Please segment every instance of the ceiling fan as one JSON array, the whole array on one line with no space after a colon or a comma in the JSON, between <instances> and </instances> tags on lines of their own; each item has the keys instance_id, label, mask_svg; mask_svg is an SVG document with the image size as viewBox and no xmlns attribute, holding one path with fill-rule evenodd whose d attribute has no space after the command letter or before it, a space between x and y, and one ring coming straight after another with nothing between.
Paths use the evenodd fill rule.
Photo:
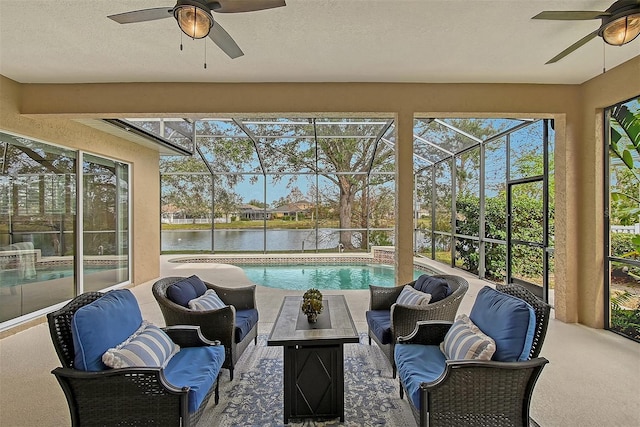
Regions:
<instances>
[{"instance_id":1,"label":"ceiling fan","mask_svg":"<svg viewBox=\"0 0 640 427\"><path fill-rule=\"evenodd\" d=\"M604 11L543 11L531 19L554 20L586 20L601 19L602 22L599 28L582 38L548 61L546 64L555 63L579 48L597 36L601 36L607 44L618 46L628 43L637 37L640 32L640 0L618 0Z\"/></svg>"},{"instance_id":2,"label":"ceiling fan","mask_svg":"<svg viewBox=\"0 0 640 427\"><path fill-rule=\"evenodd\" d=\"M121 24L135 23L162 19L171 17L175 18L181 30L188 36L194 39L201 39L208 35L211 40L232 59L245 55L233 39L218 22L214 20L211 12L222 13L230 13L249 12L286 6L285 0L177 0L175 7L161 7L133 11L107 16L113 20Z\"/></svg>"}]
</instances>

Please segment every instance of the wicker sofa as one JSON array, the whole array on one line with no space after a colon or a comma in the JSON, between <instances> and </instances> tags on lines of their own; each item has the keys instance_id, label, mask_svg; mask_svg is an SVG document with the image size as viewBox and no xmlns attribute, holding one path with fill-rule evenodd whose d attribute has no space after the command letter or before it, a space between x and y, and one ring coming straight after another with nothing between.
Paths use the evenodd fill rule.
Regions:
<instances>
[{"instance_id":1,"label":"wicker sofa","mask_svg":"<svg viewBox=\"0 0 640 427\"><path fill-rule=\"evenodd\" d=\"M384 287L370 285L370 307L366 314L368 329L369 344L373 341L380 347L391 364L394 378L396 377L396 368L394 360L394 346L398 337L408 335L414 330L416 322L426 320L448 320L453 322L460 304L469 287L468 283L464 278L453 275L433 275L432 278L445 280L451 292L444 299L424 305L407 305L397 304L396 301L404 286ZM417 280L406 284L412 287L416 286Z\"/></svg>"},{"instance_id":2,"label":"wicker sofa","mask_svg":"<svg viewBox=\"0 0 640 427\"><path fill-rule=\"evenodd\" d=\"M548 325L550 306L525 289L517 285L499 285L496 290L487 286L480 291L469 317L480 329L480 333L495 339L495 346L489 360L462 360L471 358L456 356L448 360L445 352L451 349L446 346L457 343L459 347L478 349L477 342L472 345L468 334L463 337L453 332L464 330L459 319L454 322L431 321L419 322L413 333L405 337L400 337L395 348L395 358L398 369L401 397L406 393L415 418L419 425L432 427L445 426L453 427L476 426L523 426L538 425L529 418L529 407L534 387L541 372L548 360L539 356ZM448 342L447 334L451 327L452 333Z\"/></svg>"},{"instance_id":3,"label":"wicker sofa","mask_svg":"<svg viewBox=\"0 0 640 427\"><path fill-rule=\"evenodd\" d=\"M165 342L178 344L181 348L160 366L141 366L110 369L103 364L105 354L124 341L130 343L144 324L135 298L129 290L124 289L106 293L90 292L79 295L62 308L47 315L51 338L62 366L51 371L56 377L66 396L73 426L108 425L134 425L195 426L211 396L218 403L219 374L224 358L224 349L217 343L206 340L195 326L163 328L169 339Z\"/></svg>"},{"instance_id":4,"label":"wicker sofa","mask_svg":"<svg viewBox=\"0 0 640 427\"><path fill-rule=\"evenodd\" d=\"M208 340L219 340L225 348L226 355L223 367L230 370L230 379L233 380L234 367L242 354L252 340L257 344L257 333L258 313L255 296L255 285L236 288L223 287L207 282L203 282L207 289L212 289L227 306L219 309L203 311L196 311L175 302L168 296L168 288L177 283L197 276L188 277L168 277L158 280L152 287L152 292L160 308L167 326L176 325L194 325L199 326L202 333Z\"/></svg>"}]
</instances>

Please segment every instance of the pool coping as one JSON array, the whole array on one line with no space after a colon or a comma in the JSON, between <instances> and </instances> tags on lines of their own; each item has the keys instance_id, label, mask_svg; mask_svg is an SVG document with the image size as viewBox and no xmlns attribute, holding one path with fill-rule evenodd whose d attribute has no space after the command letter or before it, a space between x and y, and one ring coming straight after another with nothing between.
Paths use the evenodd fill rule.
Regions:
<instances>
[{"instance_id":1,"label":"pool coping","mask_svg":"<svg viewBox=\"0 0 640 427\"><path fill-rule=\"evenodd\" d=\"M359 263L372 264L378 264L394 266L395 262L395 247L372 247L372 251L368 253L308 254L301 253L273 254L244 254L232 255L228 254L192 255L179 256L169 259L168 262L180 264L195 263L215 263L235 265L287 265L316 264L335 265ZM439 270L425 263L421 263L419 259L414 258L414 269L433 274L443 274Z\"/></svg>"}]
</instances>

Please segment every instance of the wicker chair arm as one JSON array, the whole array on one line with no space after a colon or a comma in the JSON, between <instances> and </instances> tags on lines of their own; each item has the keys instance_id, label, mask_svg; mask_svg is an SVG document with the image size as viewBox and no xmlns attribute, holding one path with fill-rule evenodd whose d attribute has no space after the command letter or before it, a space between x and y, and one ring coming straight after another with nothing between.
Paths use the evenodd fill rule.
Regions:
<instances>
[{"instance_id":1,"label":"wicker chair arm","mask_svg":"<svg viewBox=\"0 0 640 427\"><path fill-rule=\"evenodd\" d=\"M453 323L449 321L435 320L430 320L426 321L421 321L417 322L413 331L409 335L397 337L397 343L410 344L433 345L438 345L443 341L446 334Z\"/></svg>"},{"instance_id":2,"label":"wicker chair arm","mask_svg":"<svg viewBox=\"0 0 640 427\"><path fill-rule=\"evenodd\" d=\"M493 377L500 376L501 372L542 367L548 363L547 359L543 357L539 357L531 360L510 362L487 361L475 360L447 360L445 371L440 378L432 382L420 384L422 389L428 389L437 387L444 382L448 376L456 375L456 371L465 371L464 374L470 384L481 384L469 379L475 376L484 383L488 377Z\"/></svg>"},{"instance_id":3,"label":"wicker chair arm","mask_svg":"<svg viewBox=\"0 0 640 427\"><path fill-rule=\"evenodd\" d=\"M522 425L529 425L529 405L534 386L541 372L548 360L543 357L525 361L512 362L478 361L474 360L454 361L447 361L444 373L435 381L421 384L421 402L425 402L432 414L438 417L451 417L448 424L454 425L461 419L465 419L469 413L483 413L486 419L477 421L477 425L494 425L496 414L505 419L519 420L513 424Z\"/></svg>"},{"instance_id":4,"label":"wicker chair arm","mask_svg":"<svg viewBox=\"0 0 640 427\"><path fill-rule=\"evenodd\" d=\"M162 368L148 367L125 368L115 369L108 369L101 371L86 371L70 368L58 367L51 371L56 377L80 380L88 380L95 383L97 389L103 387L107 384L105 381L115 382L120 381L133 381L139 383L157 382L168 392L173 394L178 393L186 393L190 387L177 387L168 382L164 376Z\"/></svg>"},{"instance_id":5,"label":"wicker chair arm","mask_svg":"<svg viewBox=\"0 0 640 427\"><path fill-rule=\"evenodd\" d=\"M226 304L235 306L236 310L251 309L255 309L257 308L255 296L256 285L252 285L239 288L229 288L206 282L204 283L209 289L213 289L216 293Z\"/></svg>"},{"instance_id":6,"label":"wicker chair arm","mask_svg":"<svg viewBox=\"0 0 640 427\"><path fill-rule=\"evenodd\" d=\"M167 382L160 368L136 368L114 369L96 372L88 372L62 367L52 370L65 393L71 414L72 425L120 425L125 419L129 425L189 425L188 400L189 387L177 387Z\"/></svg>"},{"instance_id":7,"label":"wicker chair arm","mask_svg":"<svg viewBox=\"0 0 640 427\"><path fill-rule=\"evenodd\" d=\"M370 310L390 310L391 307L396 301L403 288L402 286L386 287L379 286L373 285L369 285L370 295Z\"/></svg>"},{"instance_id":8,"label":"wicker chair arm","mask_svg":"<svg viewBox=\"0 0 640 427\"><path fill-rule=\"evenodd\" d=\"M439 305L439 303L424 305L406 305L394 304L391 308L392 334L394 338L401 336L405 336L411 333L414 329L418 321L437 320L451 320L455 315L455 311L452 317L448 313L449 309L449 305Z\"/></svg>"},{"instance_id":9,"label":"wicker chair arm","mask_svg":"<svg viewBox=\"0 0 640 427\"><path fill-rule=\"evenodd\" d=\"M220 340L225 347L230 347L232 343L235 327L235 309L232 305L220 309L207 311L197 311L178 306L179 308L175 309L163 310L163 315L168 326L185 325L191 325L198 326L202 334L209 340Z\"/></svg>"},{"instance_id":10,"label":"wicker chair arm","mask_svg":"<svg viewBox=\"0 0 640 427\"><path fill-rule=\"evenodd\" d=\"M181 347L195 347L211 345L219 345L221 344L219 340L209 340L203 335L199 326L183 325L176 325L162 328L167 334L173 342Z\"/></svg>"}]
</instances>

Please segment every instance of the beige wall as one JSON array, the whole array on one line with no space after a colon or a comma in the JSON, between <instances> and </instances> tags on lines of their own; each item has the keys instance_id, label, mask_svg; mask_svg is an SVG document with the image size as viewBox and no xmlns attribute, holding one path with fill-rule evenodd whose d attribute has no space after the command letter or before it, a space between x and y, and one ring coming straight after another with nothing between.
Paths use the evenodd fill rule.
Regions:
<instances>
[{"instance_id":1,"label":"beige wall","mask_svg":"<svg viewBox=\"0 0 640 427\"><path fill-rule=\"evenodd\" d=\"M56 117L27 117L19 113L21 93L25 87L0 75L0 129L35 139L103 156L125 162L131 163L132 185L132 245L133 258L132 269L132 282L136 285L158 277L159 272L160 237L159 232L160 227L159 206L159 156L157 152L101 132L66 118Z\"/></svg>"},{"instance_id":2,"label":"beige wall","mask_svg":"<svg viewBox=\"0 0 640 427\"><path fill-rule=\"evenodd\" d=\"M21 86L20 117L11 116L14 122L30 120L33 125L24 127L41 135L45 123L65 123L75 137L90 130L80 131L74 123L59 119L81 117L133 117L251 115L284 115L333 113L345 116L354 115L377 116L395 118L398 126L397 167L398 199L397 203L398 283L409 281L412 260L412 211L411 194L412 170L410 152L412 139L410 127L414 116L463 117L547 117L556 119L556 235L556 286L555 295L556 317L567 322L581 322L593 327L602 327L603 306L602 293L602 147L598 137L598 109L640 94L640 56L582 85L472 84L320 83L219 84L187 83L72 84L66 85L30 84ZM154 225L136 221L134 227L137 239L151 239L157 249L158 204L156 200L146 206L136 203L135 214L139 219L139 207ZM145 184L157 186L157 168L145 163L143 180L156 180ZM158 263L138 253L134 261L151 269ZM128 145L114 138L114 144ZM140 185L136 174L134 187ZM110 139L105 136L95 137L100 140ZM155 249L149 257L157 258Z\"/></svg>"},{"instance_id":3,"label":"beige wall","mask_svg":"<svg viewBox=\"0 0 640 427\"><path fill-rule=\"evenodd\" d=\"M581 232L578 256L580 291L580 301L579 322L592 327L600 327L603 323L604 285L604 246L603 193L605 184L603 178L604 162L603 121L603 109L617 103L640 95L640 55L622 67L617 67L583 84L581 90L582 140L576 141L577 163L580 168L578 177L579 187L579 205L581 211L579 228Z\"/></svg>"}]
</instances>

